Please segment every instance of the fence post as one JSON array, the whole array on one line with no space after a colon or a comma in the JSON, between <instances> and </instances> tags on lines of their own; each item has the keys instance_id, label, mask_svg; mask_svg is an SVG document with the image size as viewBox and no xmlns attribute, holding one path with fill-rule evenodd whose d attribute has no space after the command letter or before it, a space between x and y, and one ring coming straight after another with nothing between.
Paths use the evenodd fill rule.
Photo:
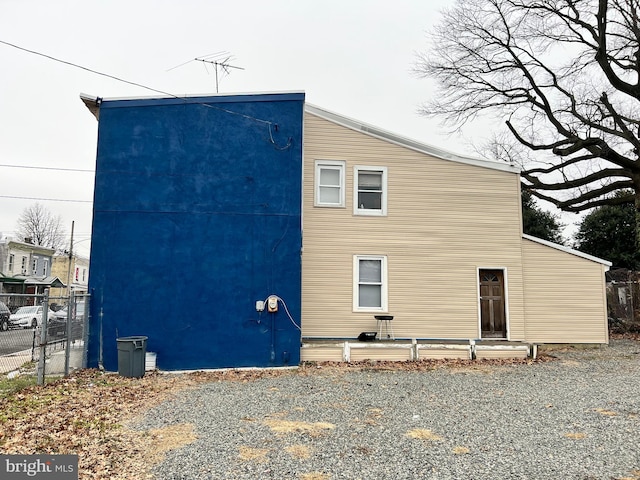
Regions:
<instances>
[{"instance_id":1,"label":"fence post","mask_svg":"<svg viewBox=\"0 0 640 480\"><path fill-rule=\"evenodd\" d=\"M69 375L70 361L72 324L73 316L76 312L75 293L72 289L68 301L67 311L66 326L65 330L66 330L65 362L64 373L65 377Z\"/></svg>"},{"instance_id":2,"label":"fence post","mask_svg":"<svg viewBox=\"0 0 640 480\"><path fill-rule=\"evenodd\" d=\"M41 324L39 358L37 372L37 385L44 385L45 369L45 359L47 339L47 328L49 304L49 289L45 289L42 305L43 309Z\"/></svg>"}]
</instances>

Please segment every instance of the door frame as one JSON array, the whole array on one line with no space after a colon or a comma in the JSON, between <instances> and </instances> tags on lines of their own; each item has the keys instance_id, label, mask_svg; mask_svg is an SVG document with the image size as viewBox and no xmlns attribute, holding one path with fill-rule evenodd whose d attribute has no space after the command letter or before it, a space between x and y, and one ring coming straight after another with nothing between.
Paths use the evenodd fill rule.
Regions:
<instances>
[{"instance_id":1,"label":"door frame","mask_svg":"<svg viewBox=\"0 0 640 480\"><path fill-rule=\"evenodd\" d=\"M477 266L475 274L477 294L477 339L482 340L482 327L480 291L480 281L479 272L482 270L500 270L503 272L504 290L505 325L506 331L506 338L496 338L490 340L501 340L510 341L509 295L507 267L503 266Z\"/></svg>"}]
</instances>

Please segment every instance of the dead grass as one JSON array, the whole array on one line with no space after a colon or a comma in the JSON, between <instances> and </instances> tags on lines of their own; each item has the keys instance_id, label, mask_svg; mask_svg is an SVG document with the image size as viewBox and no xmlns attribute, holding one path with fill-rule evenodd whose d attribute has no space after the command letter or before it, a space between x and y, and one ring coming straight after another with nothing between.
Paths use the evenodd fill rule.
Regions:
<instances>
[{"instance_id":1,"label":"dead grass","mask_svg":"<svg viewBox=\"0 0 640 480\"><path fill-rule=\"evenodd\" d=\"M584 433L565 433L564 436L571 439L578 440L584 439L588 436Z\"/></svg>"},{"instance_id":2,"label":"dead grass","mask_svg":"<svg viewBox=\"0 0 640 480\"><path fill-rule=\"evenodd\" d=\"M308 423L309 422L275 419L266 419L263 423L269 427L274 432L280 434L287 434L300 433L307 434L312 437L316 437L325 434L327 431L336 428L333 424L324 422Z\"/></svg>"},{"instance_id":3,"label":"dead grass","mask_svg":"<svg viewBox=\"0 0 640 480\"><path fill-rule=\"evenodd\" d=\"M318 472L314 472L310 473L303 473L299 475L299 479L302 480L328 480L331 478L330 475L324 473Z\"/></svg>"},{"instance_id":4,"label":"dead grass","mask_svg":"<svg viewBox=\"0 0 640 480\"><path fill-rule=\"evenodd\" d=\"M602 415L607 416L617 416L617 412L601 408L596 408L594 411Z\"/></svg>"},{"instance_id":5,"label":"dead grass","mask_svg":"<svg viewBox=\"0 0 640 480\"><path fill-rule=\"evenodd\" d=\"M164 458L166 452L180 448L194 442L198 438L196 437L193 424L177 424L158 429L152 429L146 433L150 438L151 442L146 454L150 462L154 464L160 463Z\"/></svg>"},{"instance_id":6,"label":"dead grass","mask_svg":"<svg viewBox=\"0 0 640 480\"><path fill-rule=\"evenodd\" d=\"M286 451L292 456L299 459L308 459L311 454L311 449L304 445L293 445L285 448Z\"/></svg>"},{"instance_id":7,"label":"dead grass","mask_svg":"<svg viewBox=\"0 0 640 480\"><path fill-rule=\"evenodd\" d=\"M456 446L453 450L453 453L457 455L467 454L471 452L470 451L467 447L460 446Z\"/></svg>"},{"instance_id":8,"label":"dead grass","mask_svg":"<svg viewBox=\"0 0 640 480\"><path fill-rule=\"evenodd\" d=\"M428 429L413 429L406 433L406 436L410 437L410 438L422 440L428 442L438 441L442 440L442 438Z\"/></svg>"},{"instance_id":9,"label":"dead grass","mask_svg":"<svg viewBox=\"0 0 640 480\"><path fill-rule=\"evenodd\" d=\"M244 446L239 446L239 459L243 461L251 461L259 463L265 463L267 460L268 449L263 449L255 448Z\"/></svg>"}]
</instances>

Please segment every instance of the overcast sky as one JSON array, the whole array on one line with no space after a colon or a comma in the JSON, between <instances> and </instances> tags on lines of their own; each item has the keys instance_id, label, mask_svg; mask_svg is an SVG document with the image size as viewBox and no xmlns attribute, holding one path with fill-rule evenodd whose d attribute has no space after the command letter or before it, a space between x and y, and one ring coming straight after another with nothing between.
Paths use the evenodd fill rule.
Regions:
<instances>
[{"instance_id":1,"label":"overcast sky","mask_svg":"<svg viewBox=\"0 0 640 480\"><path fill-rule=\"evenodd\" d=\"M471 153L461 138L447 136L437 123L417 115L417 108L433 94L432 84L410 73L418 52L427 49L426 33L438 20L440 10L454 0L321 0L220 1L214 0L113 0L107 1L85 0L0 0L0 40L159 90L177 94L215 94L215 74L193 58L224 51L234 56L233 64L245 70L235 70L219 82L220 93L275 91L305 91L307 102L414 139L460 153ZM5 165L67 169L92 170L95 165L97 122L78 97L81 92L103 97L150 96L153 92L0 44L0 233L13 235L19 214L37 198L92 201L93 173L10 167ZM88 254L92 204L46 200L40 203L63 218L68 233L74 219L78 252Z\"/></svg>"}]
</instances>

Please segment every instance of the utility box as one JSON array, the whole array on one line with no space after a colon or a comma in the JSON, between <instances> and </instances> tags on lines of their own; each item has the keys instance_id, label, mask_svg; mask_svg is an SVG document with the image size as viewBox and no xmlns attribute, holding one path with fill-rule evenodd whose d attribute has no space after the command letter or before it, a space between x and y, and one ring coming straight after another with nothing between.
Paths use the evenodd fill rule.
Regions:
<instances>
[{"instance_id":1,"label":"utility box","mask_svg":"<svg viewBox=\"0 0 640 480\"><path fill-rule=\"evenodd\" d=\"M145 371L147 336L131 336L118 338L117 337L118 360L118 374L124 377L140 378L144 376Z\"/></svg>"}]
</instances>

